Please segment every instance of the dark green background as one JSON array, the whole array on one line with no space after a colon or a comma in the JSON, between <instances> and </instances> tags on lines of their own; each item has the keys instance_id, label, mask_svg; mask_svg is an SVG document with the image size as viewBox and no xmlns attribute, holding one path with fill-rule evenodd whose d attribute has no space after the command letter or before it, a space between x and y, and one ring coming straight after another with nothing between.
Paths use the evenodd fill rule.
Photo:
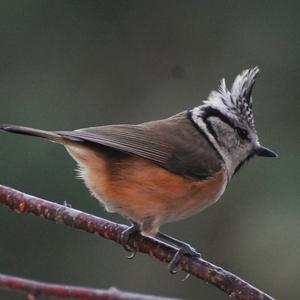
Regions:
<instances>
[{"instance_id":1,"label":"dark green background","mask_svg":"<svg viewBox=\"0 0 300 300\"><path fill-rule=\"evenodd\" d=\"M67 1L7 1L0 1L0 122L20 124L44 129L65 130L112 123L135 123L167 117L180 111L200 104L224 75L230 84L235 75L243 69L259 65L262 71L254 91L256 125L263 144L271 147L281 155L279 159L254 159L233 179L221 201L201 214L185 221L165 226L163 230L191 243L200 250L205 258L228 269L279 299L299 299L300 258L299 143L299 51L299 1ZM141 254L131 261L125 259L126 254L121 247L98 237L27 215L19 215L0 206L0 272L53 282L103 288L113 286L132 291L193 299L227 299L226 295L210 285L194 278L181 282L185 274L169 275L165 265ZM60 203L66 201L76 208L123 223L122 217L107 214L90 195L82 183L74 177L75 164L61 146L29 137L0 134L0 183ZM0 299L18 300L25 297L0 290Z\"/></svg>"}]
</instances>

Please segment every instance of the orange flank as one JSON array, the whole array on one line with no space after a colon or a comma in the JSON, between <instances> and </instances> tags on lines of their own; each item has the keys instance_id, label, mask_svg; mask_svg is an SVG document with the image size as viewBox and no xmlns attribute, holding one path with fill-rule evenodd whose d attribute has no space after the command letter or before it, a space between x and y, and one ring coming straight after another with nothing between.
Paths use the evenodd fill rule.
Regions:
<instances>
[{"instance_id":1,"label":"orange flank","mask_svg":"<svg viewBox=\"0 0 300 300\"><path fill-rule=\"evenodd\" d=\"M197 180L197 178L180 176L165 169L147 160L137 156L125 154L105 147L98 147L94 150L83 146L79 148L77 144L76 147L68 145L67 149L71 155L80 164L80 175L84 180L91 191L104 205L108 211L119 213L140 224L142 228L143 233L147 235L155 235L159 228L162 224L186 218L201 211L215 202L220 197L224 190L226 183L226 175L223 170L219 172L213 177L206 180Z\"/></svg>"}]
</instances>

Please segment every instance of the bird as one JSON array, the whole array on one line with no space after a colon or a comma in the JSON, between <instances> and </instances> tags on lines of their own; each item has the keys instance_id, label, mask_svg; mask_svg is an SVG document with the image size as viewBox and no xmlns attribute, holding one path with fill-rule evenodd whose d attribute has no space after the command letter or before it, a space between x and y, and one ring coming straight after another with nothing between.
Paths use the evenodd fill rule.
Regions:
<instances>
[{"instance_id":1,"label":"bird","mask_svg":"<svg viewBox=\"0 0 300 300\"><path fill-rule=\"evenodd\" d=\"M225 79L221 80L218 89L214 90L199 106L180 112L168 118L137 124L108 125L78 129L71 131L48 131L8 124L0 124L0 130L8 132L40 137L62 145L77 163L80 176L91 193L109 212L118 213L130 221L131 225L120 234L124 247L132 235L137 233L159 239L177 248L177 252L171 260L169 266L170 272L174 274L179 261L183 255L200 257L200 253L189 244L161 232L160 227L165 224L185 219L199 213L216 202L224 192L227 185L244 163L254 156L277 157L276 153L260 144L254 121L252 92L259 70L258 66L243 71L236 76L230 89L226 87Z\"/></svg>"}]
</instances>

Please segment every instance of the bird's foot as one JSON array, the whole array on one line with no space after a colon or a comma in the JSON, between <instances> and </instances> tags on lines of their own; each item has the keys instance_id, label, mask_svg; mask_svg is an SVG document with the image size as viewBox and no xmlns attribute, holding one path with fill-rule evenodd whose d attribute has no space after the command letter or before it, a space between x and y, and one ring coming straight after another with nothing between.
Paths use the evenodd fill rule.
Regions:
<instances>
[{"instance_id":1,"label":"bird's foot","mask_svg":"<svg viewBox=\"0 0 300 300\"><path fill-rule=\"evenodd\" d=\"M173 257L168 266L168 269L171 274L175 274L179 271L178 266L178 264L181 258L185 255L192 256L190 257L200 258L201 256L202 255L198 252L188 244L180 241L181 245L175 245L179 248L175 255ZM184 280L185 280L189 277L185 277Z\"/></svg>"},{"instance_id":2,"label":"bird's foot","mask_svg":"<svg viewBox=\"0 0 300 300\"><path fill-rule=\"evenodd\" d=\"M171 274L175 274L179 271L178 268L178 264L183 255L187 255L192 257L196 257L200 258L201 254L199 253L192 247L189 244L172 237L163 233L159 232L158 232L156 236L159 239L163 240L172 245L177 247L179 249L178 250L170 262L168 266L168 268ZM187 278L183 279L186 280Z\"/></svg>"},{"instance_id":3,"label":"bird's foot","mask_svg":"<svg viewBox=\"0 0 300 300\"><path fill-rule=\"evenodd\" d=\"M138 224L133 223L135 224L133 224L122 232L120 238L122 244L125 250L132 253L126 258L130 259L134 258L136 254L136 251L129 246L128 243L128 242L131 237L141 231L138 225Z\"/></svg>"}]
</instances>

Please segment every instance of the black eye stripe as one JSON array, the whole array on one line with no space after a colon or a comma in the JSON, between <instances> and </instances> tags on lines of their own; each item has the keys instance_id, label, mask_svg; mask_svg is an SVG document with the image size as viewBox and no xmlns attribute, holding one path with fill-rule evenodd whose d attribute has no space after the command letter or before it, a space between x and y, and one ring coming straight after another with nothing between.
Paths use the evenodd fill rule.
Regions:
<instances>
[{"instance_id":1,"label":"black eye stripe","mask_svg":"<svg viewBox=\"0 0 300 300\"><path fill-rule=\"evenodd\" d=\"M245 140L249 140L249 134L247 130L242 128L237 127L236 129L238 134L239 135L241 139Z\"/></svg>"},{"instance_id":2,"label":"black eye stripe","mask_svg":"<svg viewBox=\"0 0 300 300\"><path fill-rule=\"evenodd\" d=\"M194 127L207 141L215 151L219 158L225 163L224 159L220 153L217 149L215 145L211 141L208 137L207 133L195 122L192 116L192 110L188 111L188 117Z\"/></svg>"},{"instance_id":3,"label":"black eye stripe","mask_svg":"<svg viewBox=\"0 0 300 300\"><path fill-rule=\"evenodd\" d=\"M235 124L226 116L223 113L216 109L210 107L206 107L202 116L203 120L206 124L209 131L215 138L217 141L217 136L212 127L211 124L208 119L210 117L216 117L220 119L220 120L228 125L236 131L241 139L245 140L249 140L249 134L247 130L246 129L235 126Z\"/></svg>"},{"instance_id":4,"label":"black eye stripe","mask_svg":"<svg viewBox=\"0 0 300 300\"><path fill-rule=\"evenodd\" d=\"M248 139L249 134L247 130L243 128L237 127L236 130L238 134L240 137L241 138L244 140Z\"/></svg>"},{"instance_id":5,"label":"black eye stripe","mask_svg":"<svg viewBox=\"0 0 300 300\"><path fill-rule=\"evenodd\" d=\"M203 117L203 121L207 124L207 119L210 117L216 117L218 118L225 123L231 127L231 128L236 129L236 127L232 121L226 116L218 110L210 107L206 107L204 111Z\"/></svg>"},{"instance_id":6,"label":"black eye stripe","mask_svg":"<svg viewBox=\"0 0 300 300\"><path fill-rule=\"evenodd\" d=\"M212 126L210 121L209 121L207 118L205 122L207 127L207 128L210 133L215 139L218 144L220 144L220 141L219 141L217 133L215 131Z\"/></svg>"}]
</instances>

